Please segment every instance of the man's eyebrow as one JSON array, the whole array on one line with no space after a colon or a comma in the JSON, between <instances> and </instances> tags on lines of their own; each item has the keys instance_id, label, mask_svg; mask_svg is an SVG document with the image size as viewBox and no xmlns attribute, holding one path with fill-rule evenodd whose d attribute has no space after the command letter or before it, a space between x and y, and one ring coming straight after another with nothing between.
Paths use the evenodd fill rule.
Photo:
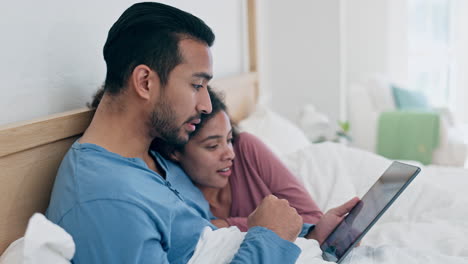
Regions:
<instances>
[{"instance_id":1,"label":"man's eyebrow","mask_svg":"<svg viewBox=\"0 0 468 264\"><path fill-rule=\"evenodd\" d=\"M208 81L212 79L213 77L212 75L204 72L197 72L199 73L195 73L191 76L196 77L198 77L206 79Z\"/></svg>"}]
</instances>

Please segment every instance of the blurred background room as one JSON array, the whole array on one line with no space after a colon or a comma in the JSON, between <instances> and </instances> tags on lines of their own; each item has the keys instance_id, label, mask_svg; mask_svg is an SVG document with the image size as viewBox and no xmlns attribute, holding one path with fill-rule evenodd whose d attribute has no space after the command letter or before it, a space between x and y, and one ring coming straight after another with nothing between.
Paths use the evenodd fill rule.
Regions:
<instances>
[{"instance_id":1,"label":"blurred background room","mask_svg":"<svg viewBox=\"0 0 468 264\"><path fill-rule=\"evenodd\" d=\"M257 52L260 89L260 101L279 116L299 126L311 142L336 141L378 153L393 159L414 159L426 164L434 163L442 165L463 166L467 156L468 132L468 57L468 1L458 0L259 0L255 2L257 41ZM102 47L107 35L107 30L120 13L134 1L127 0L101 1L86 0L69 2L56 0L30 1L1 1L0 6L0 29L2 33L0 55L0 72L2 80L0 103L0 125L27 120L84 106L105 78L105 66L102 56ZM247 0L173 0L162 1L193 13L205 20L215 31L217 38L213 48L215 79L242 72L248 68L247 26L245 21ZM403 148L395 149L396 144L403 141ZM398 126L403 129L389 129ZM424 138L419 137L424 130Z\"/></svg>"}]
</instances>

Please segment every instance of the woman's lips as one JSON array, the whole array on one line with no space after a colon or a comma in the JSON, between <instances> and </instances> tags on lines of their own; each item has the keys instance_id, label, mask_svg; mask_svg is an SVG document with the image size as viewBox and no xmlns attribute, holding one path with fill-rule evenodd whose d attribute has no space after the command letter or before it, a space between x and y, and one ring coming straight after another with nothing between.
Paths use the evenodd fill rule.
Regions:
<instances>
[{"instance_id":1,"label":"woman's lips","mask_svg":"<svg viewBox=\"0 0 468 264\"><path fill-rule=\"evenodd\" d=\"M227 167L222 169L221 169L217 171L220 174L225 177L229 177L230 176L232 172L231 167Z\"/></svg>"}]
</instances>

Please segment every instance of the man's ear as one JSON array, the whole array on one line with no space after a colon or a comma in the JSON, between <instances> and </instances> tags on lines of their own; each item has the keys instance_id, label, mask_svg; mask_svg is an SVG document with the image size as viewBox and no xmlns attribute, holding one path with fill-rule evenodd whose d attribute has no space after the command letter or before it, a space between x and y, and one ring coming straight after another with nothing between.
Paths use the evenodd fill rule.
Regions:
<instances>
[{"instance_id":1,"label":"man's ear","mask_svg":"<svg viewBox=\"0 0 468 264\"><path fill-rule=\"evenodd\" d=\"M132 85L137 95L147 100L151 99L151 94L155 92L154 89L160 89L159 78L157 74L146 65L142 64L135 67L131 75L131 79Z\"/></svg>"}]
</instances>

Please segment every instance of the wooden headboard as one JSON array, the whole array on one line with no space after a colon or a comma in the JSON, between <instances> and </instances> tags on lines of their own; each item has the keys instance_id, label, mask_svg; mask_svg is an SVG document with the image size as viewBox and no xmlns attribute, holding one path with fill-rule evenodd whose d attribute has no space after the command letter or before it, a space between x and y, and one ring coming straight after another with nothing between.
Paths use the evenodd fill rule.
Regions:
<instances>
[{"instance_id":1,"label":"wooden headboard","mask_svg":"<svg viewBox=\"0 0 468 264\"><path fill-rule=\"evenodd\" d=\"M63 157L71 145L86 129L92 118L94 111L83 108L29 121L1 126L0 127L0 256L10 243L24 235L28 220L36 212L44 213L48 205L53 184L58 167ZM214 80L210 84L214 89L223 91L228 109L234 121L239 121L247 117L254 108L258 97L258 88L255 28L255 0L247 0L247 9L249 44L249 72L222 79Z\"/></svg>"}]
</instances>

